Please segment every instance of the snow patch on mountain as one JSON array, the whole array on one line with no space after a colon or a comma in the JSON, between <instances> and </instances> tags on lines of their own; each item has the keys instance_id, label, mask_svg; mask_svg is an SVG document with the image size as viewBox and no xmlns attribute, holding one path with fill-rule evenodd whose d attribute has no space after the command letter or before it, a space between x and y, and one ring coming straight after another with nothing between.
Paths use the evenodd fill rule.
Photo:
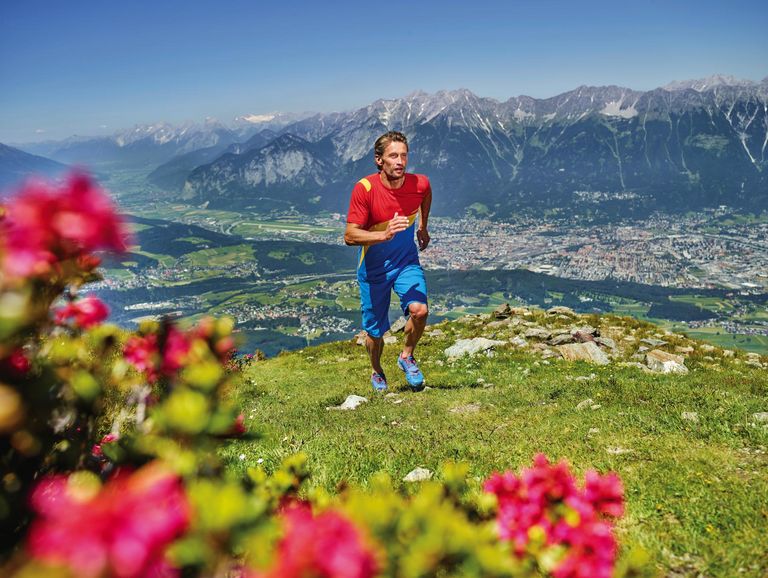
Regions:
<instances>
[{"instance_id":1,"label":"snow patch on mountain","mask_svg":"<svg viewBox=\"0 0 768 578\"><path fill-rule=\"evenodd\" d=\"M635 103L627 107L623 108L623 100L613 101L606 103L605 107L599 113L607 116L618 117L626 119L632 118L638 115L638 111L634 107Z\"/></svg>"},{"instance_id":2,"label":"snow patch on mountain","mask_svg":"<svg viewBox=\"0 0 768 578\"><path fill-rule=\"evenodd\" d=\"M234 120L241 120L249 123L256 124L273 121L277 116L274 114L263 114L259 115L255 114L250 114L246 115L240 116Z\"/></svg>"}]
</instances>

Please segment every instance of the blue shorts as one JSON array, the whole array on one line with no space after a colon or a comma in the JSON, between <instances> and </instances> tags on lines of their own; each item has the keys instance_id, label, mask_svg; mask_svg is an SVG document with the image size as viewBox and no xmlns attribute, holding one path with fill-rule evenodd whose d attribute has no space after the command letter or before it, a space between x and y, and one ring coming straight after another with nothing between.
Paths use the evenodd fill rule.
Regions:
<instances>
[{"instance_id":1,"label":"blue shorts","mask_svg":"<svg viewBox=\"0 0 768 578\"><path fill-rule=\"evenodd\" d=\"M404 316L408 316L408 306L412 303L418 303L427 304L426 284L423 269L419 264L411 264L404 267L387 272L385 277L377 282L373 282L358 278L360 292L363 327L370 336L380 338L390 327L388 314L392 289L398 295Z\"/></svg>"}]
</instances>

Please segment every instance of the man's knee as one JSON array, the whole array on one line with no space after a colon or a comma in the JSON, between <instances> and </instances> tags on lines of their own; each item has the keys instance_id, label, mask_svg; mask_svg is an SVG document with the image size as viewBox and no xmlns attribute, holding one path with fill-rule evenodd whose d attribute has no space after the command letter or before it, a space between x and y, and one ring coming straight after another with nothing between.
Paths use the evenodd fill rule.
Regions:
<instances>
[{"instance_id":1,"label":"man's knee","mask_svg":"<svg viewBox=\"0 0 768 578\"><path fill-rule=\"evenodd\" d=\"M383 336L375 337L370 335L366 335L366 346L369 348L376 347L380 347L383 343Z\"/></svg>"},{"instance_id":2,"label":"man's knee","mask_svg":"<svg viewBox=\"0 0 768 578\"><path fill-rule=\"evenodd\" d=\"M408 307L410 316L414 321L418 321L425 320L428 315L428 306L423 303L411 303Z\"/></svg>"}]
</instances>

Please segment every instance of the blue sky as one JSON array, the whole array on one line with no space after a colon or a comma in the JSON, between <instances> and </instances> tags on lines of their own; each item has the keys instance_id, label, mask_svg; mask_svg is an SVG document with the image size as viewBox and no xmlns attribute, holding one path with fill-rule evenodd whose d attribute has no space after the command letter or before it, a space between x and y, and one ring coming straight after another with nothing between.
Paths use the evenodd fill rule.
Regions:
<instances>
[{"instance_id":1,"label":"blue sky","mask_svg":"<svg viewBox=\"0 0 768 578\"><path fill-rule=\"evenodd\" d=\"M582 85L620 85L644 91L670 82L721 73L758 81L768 75L768 3L763 0L607 2L601 1L455 1L317 2L234 0L4 0L0 5L0 141L17 143L82 135L107 134L138 123L200 121L210 115L226 122L237 115L252 113L351 110L381 98L400 97L414 91L468 88L479 95L503 100L524 94L539 98L550 97Z\"/></svg>"}]
</instances>

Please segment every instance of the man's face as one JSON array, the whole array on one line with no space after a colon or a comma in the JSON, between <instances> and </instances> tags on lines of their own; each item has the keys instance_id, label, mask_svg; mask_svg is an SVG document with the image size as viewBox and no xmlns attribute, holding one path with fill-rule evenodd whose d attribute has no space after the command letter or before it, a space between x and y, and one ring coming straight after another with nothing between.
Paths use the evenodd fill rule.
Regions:
<instances>
[{"instance_id":1,"label":"man's face","mask_svg":"<svg viewBox=\"0 0 768 578\"><path fill-rule=\"evenodd\" d=\"M397 180L404 176L408 158L408 149L406 144L401 142L391 142L385 149L383 156L377 158L377 164L390 180Z\"/></svg>"}]
</instances>

